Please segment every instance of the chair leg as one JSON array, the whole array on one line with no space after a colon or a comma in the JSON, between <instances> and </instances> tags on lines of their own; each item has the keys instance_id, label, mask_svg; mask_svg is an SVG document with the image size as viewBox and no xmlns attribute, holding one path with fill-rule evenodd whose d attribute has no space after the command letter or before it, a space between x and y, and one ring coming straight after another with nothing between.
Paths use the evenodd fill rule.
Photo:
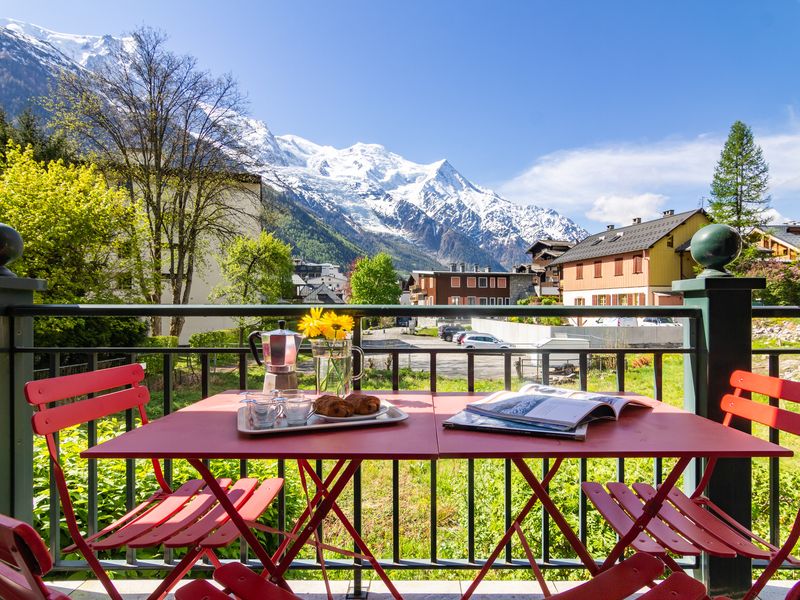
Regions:
<instances>
[{"instance_id":1,"label":"chair leg","mask_svg":"<svg viewBox=\"0 0 800 600\"><path fill-rule=\"evenodd\" d=\"M195 547L188 550L186 555L159 585L149 597L148 600L153 600L165 597L170 590L181 580L203 554L206 550Z\"/></svg>"}]
</instances>

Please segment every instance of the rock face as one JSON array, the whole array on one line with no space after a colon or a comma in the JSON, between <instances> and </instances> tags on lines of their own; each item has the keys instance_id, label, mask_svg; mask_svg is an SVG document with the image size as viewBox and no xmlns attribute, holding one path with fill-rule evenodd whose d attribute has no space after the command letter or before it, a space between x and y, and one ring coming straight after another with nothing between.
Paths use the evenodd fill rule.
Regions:
<instances>
[{"instance_id":1,"label":"rock face","mask_svg":"<svg viewBox=\"0 0 800 600\"><path fill-rule=\"evenodd\" d=\"M263 121L241 117L249 132L246 141L255 156L247 168L262 175L266 188L265 195L279 212L274 232L296 246L296 252L311 260L332 260L346 265L359 255L385 250L394 256L399 269L436 268L451 262L476 263L498 269L528 260L525 252L536 239L546 238L578 241L588 232L554 210L514 204L490 190L472 183L445 159L428 165L415 163L387 150L382 145L359 143L344 149L322 146L294 135L275 136ZM10 114L18 113L35 96L44 95L60 70L91 70L108 61L114 49L130 50L135 42L130 38L62 34L17 21L5 20L0 25L0 101Z\"/></svg>"}]
</instances>

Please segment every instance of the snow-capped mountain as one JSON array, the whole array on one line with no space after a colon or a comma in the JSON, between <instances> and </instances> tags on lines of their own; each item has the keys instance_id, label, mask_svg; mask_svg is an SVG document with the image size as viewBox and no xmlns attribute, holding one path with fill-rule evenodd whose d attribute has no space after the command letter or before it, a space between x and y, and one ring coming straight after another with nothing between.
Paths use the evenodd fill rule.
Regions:
<instances>
[{"instance_id":1,"label":"snow-capped mountain","mask_svg":"<svg viewBox=\"0 0 800 600\"><path fill-rule=\"evenodd\" d=\"M360 253L386 250L395 256L402 269L425 268L457 261L507 267L526 260L525 252L537 238L580 240L588 232L554 210L514 204L492 191L472 183L444 159L431 164L416 164L376 144L359 143L344 149L322 146L294 135L274 135L263 121L243 117L249 133L245 141L256 157L250 168L261 174L273 201L282 205L285 218L276 231L301 249L308 259L347 261ZM115 48L132 49L133 39L56 33L37 26L7 19L0 21L0 74L12 63L17 73L30 69L31 79L54 78L58 69L97 69ZM304 239L315 226L327 233L306 247L297 238L302 226ZM336 252L320 254L320 245L337 245ZM9 102L4 93L0 98L5 107Z\"/></svg>"}]
</instances>

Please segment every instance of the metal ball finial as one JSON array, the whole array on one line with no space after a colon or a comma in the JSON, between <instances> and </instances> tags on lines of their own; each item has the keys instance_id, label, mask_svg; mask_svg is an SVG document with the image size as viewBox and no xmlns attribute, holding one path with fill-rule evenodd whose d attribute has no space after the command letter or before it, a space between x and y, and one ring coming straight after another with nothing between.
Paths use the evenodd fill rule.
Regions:
<instances>
[{"instance_id":1,"label":"metal ball finial","mask_svg":"<svg viewBox=\"0 0 800 600\"><path fill-rule=\"evenodd\" d=\"M734 260L742 250L742 239L738 232L732 227L722 224L711 224L702 228L695 233L690 242L692 258L699 264L706 268L696 277L700 278L713 277L732 277L730 273L724 267Z\"/></svg>"},{"instance_id":2,"label":"metal ball finial","mask_svg":"<svg viewBox=\"0 0 800 600\"><path fill-rule=\"evenodd\" d=\"M23 252L23 240L19 233L13 228L0 222L0 277L15 277L16 275L5 266L19 258Z\"/></svg>"}]
</instances>

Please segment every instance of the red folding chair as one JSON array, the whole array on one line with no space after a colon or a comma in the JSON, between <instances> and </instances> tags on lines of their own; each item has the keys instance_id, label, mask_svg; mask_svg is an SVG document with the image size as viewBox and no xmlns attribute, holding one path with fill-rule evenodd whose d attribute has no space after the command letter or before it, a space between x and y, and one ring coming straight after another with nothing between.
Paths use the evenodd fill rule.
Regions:
<instances>
[{"instance_id":1,"label":"red folding chair","mask_svg":"<svg viewBox=\"0 0 800 600\"><path fill-rule=\"evenodd\" d=\"M148 423L145 407L150 398L148 389L141 385L145 372L139 363L79 374L45 379L26 383L25 396L36 411L32 419L34 432L46 438L57 488L68 529L74 544L64 549L65 554L79 550L112 599L122 599L94 553L126 547L138 548L163 546L167 548L183 547L187 549L185 555L153 593L153 599L163 596L206 554L215 565L220 564L212 548L224 546L238 538L238 530L202 479L190 480L173 491L166 482L159 461L152 460L155 476L160 489L125 515L95 534L85 538L78 527L68 485L61 466L56 434L61 430L137 407L143 425ZM220 486L227 491L228 498L246 520L256 520L275 498L282 487L283 479L269 479L260 484L256 478L243 478L234 483L229 479L218 479Z\"/></svg>"},{"instance_id":2,"label":"red folding chair","mask_svg":"<svg viewBox=\"0 0 800 600\"><path fill-rule=\"evenodd\" d=\"M726 557L744 556L768 561L768 565L744 598L748 600L754 599L785 560L793 565L800 565L800 560L790 555L800 536L800 509L795 517L791 531L782 546L777 547L741 525L703 495L715 467L716 459L710 459L698 486L691 495L687 496L677 489L673 489L658 514L646 529L652 539L642 533L630 546L639 551L644 548L664 559L673 571L678 568L665 550L678 555L695 555L705 552L715 556ZM729 426L734 415L800 436L800 414L776 407L755 402L742 397L742 393L755 393L778 399L800 402L800 383L743 371L735 371L729 379L734 392L723 397L721 407L726 414L722 425ZM611 526L621 535L627 532L635 519L642 513L643 504L655 495L655 489L648 484L636 483L629 487L622 483L607 483L607 491L601 484L588 482L582 485L583 491Z\"/></svg>"},{"instance_id":3,"label":"red folding chair","mask_svg":"<svg viewBox=\"0 0 800 600\"><path fill-rule=\"evenodd\" d=\"M44 543L35 530L28 524L4 515L0 514L0 598L8 600L69 600L68 596L62 593L48 588L40 579L52 569L51 557Z\"/></svg>"},{"instance_id":4,"label":"red folding chair","mask_svg":"<svg viewBox=\"0 0 800 600\"><path fill-rule=\"evenodd\" d=\"M550 600L585 600L592 597L601 600L622 600L644 587L654 586L639 598L643 600L701 600L706 598L706 589L702 584L682 572L674 573L662 582L653 586L653 581L664 572L664 563L652 555L639 553L573 589L550 596ZM274 585L239 563L231 563L215 570L214 579L241 600L298 600L299 597ZM197 580L176 591L176 600L230 600L230 595L219 590L205 580Z\"/></svg>"},{"instance_id":5,"label":"red folding chair","mask_svg":"<svg viewBox=\"0 0 800 600\"><path fill-rule=\"evenodd\" d=\"M206 580L195 580L176 591L175 596L177 600L230 600L231 596L225 592L229 591L242 600L301 600L300 597L282 588L260 576L240 563L230 563L216 569L213 576L217 582L224 586L225 590L221 591Z\"/></svg>"}]
</instances>

